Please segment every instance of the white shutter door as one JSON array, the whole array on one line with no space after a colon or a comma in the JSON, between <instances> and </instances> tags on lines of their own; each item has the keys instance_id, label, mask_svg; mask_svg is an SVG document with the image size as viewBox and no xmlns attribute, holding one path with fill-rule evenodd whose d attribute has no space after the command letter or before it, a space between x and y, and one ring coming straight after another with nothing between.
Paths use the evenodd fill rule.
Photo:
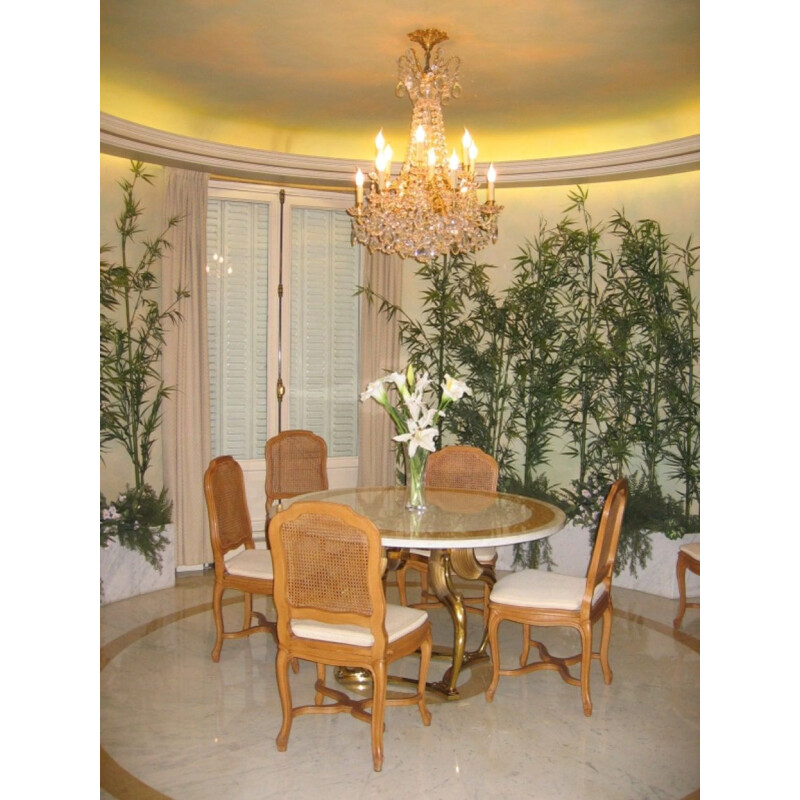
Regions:
<instances>
[{"instance_id":1,"label":"white shutter door","mask_svg":"<svg viewBox=\"0 0 800 800\"><path fill-rule=\"evenodd\" d=\"M261 458L267 435L267 375L267 333L269 204L209 199L207 245L209 256L208 294L209 320L209 359L212 419L212 452L216 455L229 454L239 459ZM221 266L210 257L216 252L224 259Z\"/></svg>"},{"instance_id":2,"label":"white shutter door","mask_svg":"<svg viewBox=\"0 0 800 800\"><path fill-rule=\"evenodd\" d=\"M346 212L307 208L293 208L292 213L292 247L290 337L289 427L310 429L326 440L330 458L357 456L358 368L358 343L359 305L355 292L360 276L360 250L350 245L350 222Z\"/></svg>"}]
</instances>

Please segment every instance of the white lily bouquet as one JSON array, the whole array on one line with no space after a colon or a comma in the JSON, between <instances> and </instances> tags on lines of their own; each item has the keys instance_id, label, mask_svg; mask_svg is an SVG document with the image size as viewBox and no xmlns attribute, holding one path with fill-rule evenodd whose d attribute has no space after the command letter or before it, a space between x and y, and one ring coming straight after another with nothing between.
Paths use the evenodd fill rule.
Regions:
<instances>
[{"instance_id":1,"label":"white lily bouquet","mask_svg":"<svg viewBox=\"0 0 800 800\"><path fill-rule=\"evenodd\" d=\"M402 444L405 459L407 495L406 506L409 510L421 511L425 509L424 476L428 454L436 449L435 440L439 434L437 423L445 414L445 408L471 392L466 383L446 374L441 386L441 394L436 399L436 406L430 403L427 396L436 393L427 371L416 377L410 364L405 372L396 372L370 383L361 395L361 402L371 398L383 406L391 418L397 433L392 439ZM395 389L399 402L390 401L387 387Z\"/></svg>"}]
</instances>

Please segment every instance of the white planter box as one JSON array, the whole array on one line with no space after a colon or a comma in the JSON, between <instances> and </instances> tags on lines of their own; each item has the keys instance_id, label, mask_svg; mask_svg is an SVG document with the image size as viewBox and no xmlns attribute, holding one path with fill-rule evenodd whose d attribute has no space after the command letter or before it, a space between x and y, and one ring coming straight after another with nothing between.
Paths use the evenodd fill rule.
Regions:
<instances>
[{"instance_id":1,"label":"white planter box","mask_svg":"<svg viewBox=\"0 0 800 800\"><path fill-rule=\"evenodd\" d=\"M627 567L613 578L613 585L637 590L672 599L678 599L676 567L679 548L683 545L698 541L700 534L688 534L679 540L670 540L660 533L652 533L651 537L652 553L645 568L637 568L637 576L632 575ZM563 530L548 538L552 549L552 558L556 565L552 570L557 573L585 577L591 553L588 531L581 527L575 527L568 523ZM513 547L499 548L497 569L510 571L513 560ZM699 596L700 576L686 571L686 589L688 598Z\"/></svg>"},{"instance_id":2,"label":"white planter box","mask_svg":"<svg viewBox=\"0 0 800 800\"><path fill-rule=\"evenodd\" d=\"M162 554L162 569L159 573L138 553L121 546L115 541L100 549L101 606L120 600L158 590L175 586L175 567L174 524L166 525L165 535L169 541Z\"/></svg>"}]
</instances>

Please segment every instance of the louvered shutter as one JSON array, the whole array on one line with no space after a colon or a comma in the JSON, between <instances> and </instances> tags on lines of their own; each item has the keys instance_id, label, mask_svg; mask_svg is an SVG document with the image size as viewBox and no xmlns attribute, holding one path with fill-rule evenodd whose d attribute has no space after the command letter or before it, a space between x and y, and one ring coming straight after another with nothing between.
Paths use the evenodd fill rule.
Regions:
<instances>
[{"instance_id":1,"label":"louvered shutter","mask_svg":"<svg viewBox=\"0 0 800 800\"><path fill-rule=\"evenodd\" d=\"M267 434L267 339L269 236L269 204L209 199L207 225L209 362L212 451L214 455L228 454L240 459L262 458ZM211 256L216 253L223 257L221 269Z\"/></svg>"},{"instance_id":2,"label":"louvered shutter","mask_svg":"<svg viewBox=\"0 0 800 800\"><path fill-rule=\"evenodd\" d=\"M309 429L326 439L330 457L357 457L358 369L359 300L354 294L360 278L360 249L351 246L349 216L343 211L295 207L292 212L292 248L290 334L290 378L287 395L290 427Z\"/></svg>"}]
</instances>

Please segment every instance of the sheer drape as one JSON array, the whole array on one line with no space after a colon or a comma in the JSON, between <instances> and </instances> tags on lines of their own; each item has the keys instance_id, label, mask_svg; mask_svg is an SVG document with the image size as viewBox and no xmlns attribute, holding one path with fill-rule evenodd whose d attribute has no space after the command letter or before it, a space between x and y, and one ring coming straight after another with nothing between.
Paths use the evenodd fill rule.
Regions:
<instances>
[{"instance_id":1,"label":"sheer drape","mask_svg":"<svg viewBox=\"0 0 800 800\"><path fill-rule=\"evenodd\" d=\"M395 432L388 415L380 405L371 400L359 405L359 453L358 486L394 485L395 481L395 449L392 437ZM360 370L360 390L364 390L368 383L399 369L400 345L397 318L389 320L385 314L380 312L378 301L368 302L367 297L362 297L361 315ZM396 257L377 253L367 255L363 283L379 295L396 305L400 305L402 285L402 261Z\"/></svg>"},{"instance_id":2,"label":"sheer drape","mask_svg":"<svg viewBox=\"0 0 800 800\"><path fill-rule=\"evenodd\" d=\"M164 209L165 219L178 215L183 219L170 233L171 246L162 262L162 282L165 303L179 285L189 290L191 296L181 302L182 321L168 332L164 355L163 372L166 385L175 388L165 405L162 428L164 471L164 481L173 504L173 521L176 531L176 565L198 565L213 561L203 490L203 476L211 456L207 332L206 278L206 233L208 174L167 167Z\"/></svg>"}]
</instances>

